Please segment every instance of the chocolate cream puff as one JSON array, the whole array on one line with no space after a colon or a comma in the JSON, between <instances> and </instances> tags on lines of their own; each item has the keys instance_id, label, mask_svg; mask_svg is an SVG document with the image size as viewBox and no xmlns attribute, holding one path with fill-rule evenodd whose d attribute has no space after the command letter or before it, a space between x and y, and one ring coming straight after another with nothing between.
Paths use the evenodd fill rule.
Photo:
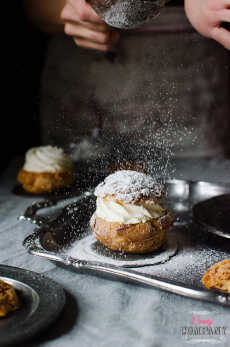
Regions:
<instances>
[{"instance_id":1,"label":"chocolate cream puff","mask_svg":"<svg viewBox=\"0 0 230 347\"><path fill-rule=\"evenodd\" d=\"M152 177L143 173L129 170L121 170L110 175L101 183L96 187L95 192L97 199L96 206L96 210L92 217L90 222L91 228L96 238L107 247L112 250L117 251L131 253L146 253L154 251L160 248L164 242L166 233L174 221L168 209L160 204L164 195L162 186L154 181Z\"/></svg>"},{"instance_id":2,"label":"chocolate cream puff","mask_svg":"<svg viewBox=\"0 0 230 347\"><path fill-rule=\"evenodd\" d=\"M40 194L52 191L62 187L70 185L74 182L74 172L71 158L65 154L61 148L50 146L42 146L38 147L32 148L26 153L24 166L23 167L18 174L17 180L22 186L25 191L31 193L36 194Z\"/></svg>"}]
</instances>

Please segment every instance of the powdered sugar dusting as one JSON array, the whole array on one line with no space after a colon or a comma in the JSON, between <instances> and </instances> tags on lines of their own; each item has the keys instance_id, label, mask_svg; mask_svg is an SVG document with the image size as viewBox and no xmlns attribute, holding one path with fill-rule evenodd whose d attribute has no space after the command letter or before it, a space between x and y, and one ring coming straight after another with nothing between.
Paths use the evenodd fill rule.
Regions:
<instances>
[{"instance_id":1,"label":"powdered sugar dusting","mask_svg":"<svg viewBox=\"0 0 230 347\"><path fill-rule=\"evenodd\" d=\"M224 241L220 238L212 238L207 232L207 234L200 230L192 224L190 225L172 228L169 234L173 235L173 236L178 243L178 254L171 261L163 265L159 265L156 269L155 267L143 268L139 271L146 273L168 279L174 281L178 281L183 283L188 286L191 286L195 288L204 288L201 281L202 277L207 269L216 263L230 257L228 247L224 247Z\"/></svg>"},{"instance_id":2,"label":"powdered sugar dusting","mask_svg":"<svg viewBox=\"0 0 230 347\"><path fill-rule=\"evenodd\" d=\"M95 195L102 198L109 195L116 196L117 200L129 203L138 201L142 198L161 198L163 194L163 186L158 183L150 176L143 173L138 172L130 170L122 170L114 173L110 175L101 183L96 187L95 191Z\"/></svg>"},{"instance_id":3,"label":"powdered sugar dusting","mask_svg":"<svg viewBox=\"0 0 230 347\"><path fill-rule=\"evenodd\" d=\"M177 241L172 235L168 234L166 236L166 240L164 244L161 249L151 253L145 254L129 254L117 252L112 251L108 249L98 241L96 239L94 235L91 233L80 240L78 240L74 243L71 248L66 251L66 255L79 260L95 261L118 266L130 268L136 268L163 263L165 263L176 254L177 250Z\"/></svg>"}]
</instances>

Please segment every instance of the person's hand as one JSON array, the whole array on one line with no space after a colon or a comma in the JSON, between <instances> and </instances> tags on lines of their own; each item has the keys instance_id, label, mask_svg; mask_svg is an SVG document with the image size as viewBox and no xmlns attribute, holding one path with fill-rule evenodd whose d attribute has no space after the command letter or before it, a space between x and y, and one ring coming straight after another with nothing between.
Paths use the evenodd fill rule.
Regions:
<instances>
[{"instance_id":1,"label":"person's hand","mask_svg":"<svg viewBox=\"0 0 230 347\"><path fill-rule=\"evenodd\" d=\"M213 39L217 41L221 44L226 48L230 50L230 32L222 27L221 26L222 22L230 22L230 0L185 0L185 9L187 16L191 23L197 31L201 34L205 36Z\"/></svg>"},{"instance_id":2,"label":"person's hand","mask_svg":"<svg viewBox=\"0 0 230 347\"><path fill-rule=\"evenodd\" d=\"M66 34L72 36L76 44L82 47L103 51L110 51L117 42L119 38L119 33L114 30L101 20L101 19L92 8L92 7L83 0L67 0L65 5L61 13L61 18L64 23L64 29Z\"/></svg>"}]
</instances>

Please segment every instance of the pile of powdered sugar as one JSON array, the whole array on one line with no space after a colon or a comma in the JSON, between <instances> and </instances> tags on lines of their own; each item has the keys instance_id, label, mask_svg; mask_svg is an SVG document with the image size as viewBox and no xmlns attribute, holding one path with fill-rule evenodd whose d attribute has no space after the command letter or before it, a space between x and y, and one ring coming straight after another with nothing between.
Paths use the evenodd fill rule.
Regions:
<instances>
[{"instance_id":1,"label":"pile of powdered sugar","mask_svg":"<svg viewBox=\"0 0 230 347\"><path fill-rule=\"evenodd\" d=\"M177 250L177 240L172 236L174 235L167 234L165 242L161 249L151 253L145 254L130 254L112 251L107 248L98 241L92 233L89 233L88 235L77 241L66 251L66 255L79 260L84 260L104 263L123 267L136 268L141 267L145 267L151 265L163 263L167 262L168 260L176 254Z\"/></svg>"},{"instance_id":2,"label":"pile of powdered sugar","mask_svg":"<svg viewBox=\"0 0 230 347\"><path fill-rule=\"evenodd\" d=\"M161 198L163 194L163 186L158 183L154 181L152 177L143 173L138 172L129 170L122 170L114 173L110 175L101 183L96 187L95 191L95 195L102 198L109 195L114 196L115 195L117 200L126 202L128 203L137 201L142 198Z\"/></svg>"}]
</instances>

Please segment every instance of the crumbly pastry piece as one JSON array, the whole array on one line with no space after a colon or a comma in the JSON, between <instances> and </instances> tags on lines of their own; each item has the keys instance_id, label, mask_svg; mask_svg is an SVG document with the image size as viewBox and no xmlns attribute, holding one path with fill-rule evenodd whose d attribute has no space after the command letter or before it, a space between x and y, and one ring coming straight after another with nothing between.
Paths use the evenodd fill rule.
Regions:
<instances>
[{"instance_id":1,"label":"crumbly pastry piece","mask_svg":"<svg viewBox=\"0 0 230 347\"><path fill-rule=\"evenodd\" d=\"M113 250L130 253L145 253L153 251L161 247L165 239L165 234L173 222L173 218L166 208L159 204L163 196L163 188L152 179L152 177L139 172L123 170L115 173L107 177L95 190L95 194L97 197L97 207L95 212L90 221L91 228L94 233L96 238L100 241L107 247Z\"/></svg>"},{"instance_id":2,"label":"crumbly pastry piece","mask_svg":"<svg viewBox=\"0 0 230 347\"><path fill-rule=\"evenodd\" d=\"M52 191L59 188L69 185L73 183L75 178L72 162L70 158L64 153L62 149L56 147L48 146L43 146L30 149L26 154L25 161L23 168L20 170L17 178L18 182L22 184L24 190L30 193L39 194Z\"/></svg>"},{"instance_id":3,"label":"crumbly pastry piece","mask_svg":"<svg viewBox=\"0 0 230 347\"><path fill-rule=\"evenodd\" d=\"M1 280L0 281L0 317L5 317L8 313L16 310L20 308L19 300L17 295L13 287L9 284Z\"/></svg>"},{"instance_id":4,"label":"crumbly pastry piece","mask_svg":"<svg viewBox=\"0 0 230 347\"><path fill-rule=\"evenodd\" d=\"M217 263L208 269L204 274L202 280L203 285L207 288L209 289L213 288L222 290L226 291L230 294L230 259L227 259Z\"/></svg>"}]
</instances>

